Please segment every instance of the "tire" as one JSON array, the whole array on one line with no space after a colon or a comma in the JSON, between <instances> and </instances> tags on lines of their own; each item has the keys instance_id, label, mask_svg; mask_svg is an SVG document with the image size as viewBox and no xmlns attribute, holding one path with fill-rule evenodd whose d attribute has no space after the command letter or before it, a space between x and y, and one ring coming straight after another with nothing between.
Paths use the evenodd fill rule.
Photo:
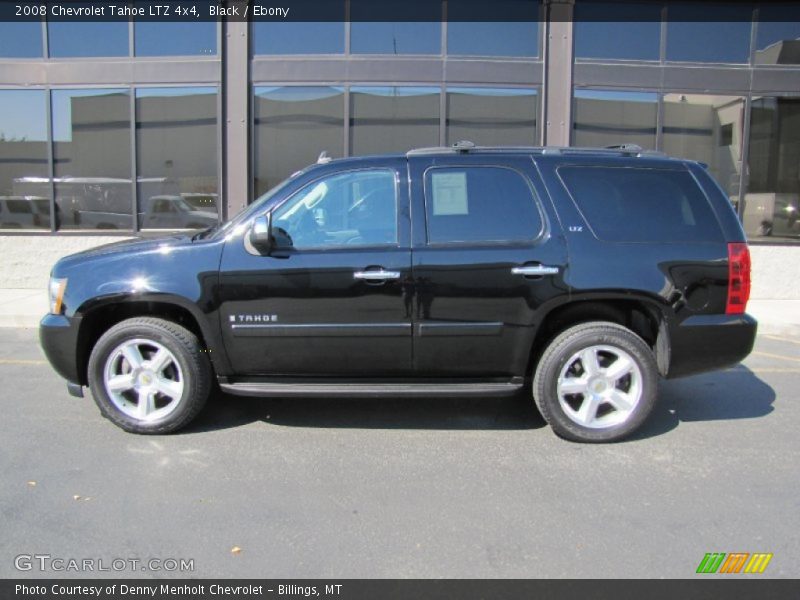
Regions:
<instances>
[{"instance_id":1,"label":"tire","mask_svg":"<svg viewBox=\"0 0 800 600\"><path fill-rule=\"evenodd\" d=\"M568 440L589 443L611 442L621 440L638 429L651 413L657 399L658 371L653 352L640 337L625 327L609 322L588 322L571 327L560 334L548 345L536 367L533 383L534 399L542 415L557 435Z\"/></svg>"},{"instance_id":2,"label":"tire","mask_svg":"<svg viewBox=\"0 0 800 600\"><path fill-rule=\"evenodd\" d=\"M129 319L116 324L100 337L91 352L88 368L89 385L94 399L102 414L125 431L142 434L163 434L175 431L185 426L197 416L207 401L212 383L212 369L209 359L197 337L187 329L175 323L157 318L142 317Z\"/></svg>"}]
</instances>

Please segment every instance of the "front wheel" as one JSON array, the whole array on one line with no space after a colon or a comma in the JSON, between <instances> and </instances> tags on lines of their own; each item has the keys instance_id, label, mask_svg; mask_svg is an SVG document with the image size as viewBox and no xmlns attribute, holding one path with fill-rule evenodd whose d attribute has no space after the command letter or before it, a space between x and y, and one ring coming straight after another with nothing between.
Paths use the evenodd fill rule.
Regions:
<instances>
[{"instance_id":1,"label":"front wheel","mask_svg":"<svg viewBox=\"0 0 800 600\"><path fill-rule=\"evenodd\" d=\"M609 322L591 322L577 325L566 330L556 337L545 350L536 368L533 385L534 398L541 414L560 437L579 442L608 442L620 440L638 429L653 409L657 397L658 371L652 351L640 337L625 327Z\"/></svg>"},{"instance_id":2,"label":"front wheel","mask_svg":"<svg viewBox=\"0 0 800 600\"><path fill-rule=\"evenodd\" d=\"M179 429L194 419L203 407L210 393L212 369L206 353L202 352L202 345L195 335L183 327L172 322L155 318L134 318L120 322L108 330L96 343L89 358L88 375L91 392L102 414L118 426L129 432L145 434L163 434Z\"/></svg>"}]
</instances>

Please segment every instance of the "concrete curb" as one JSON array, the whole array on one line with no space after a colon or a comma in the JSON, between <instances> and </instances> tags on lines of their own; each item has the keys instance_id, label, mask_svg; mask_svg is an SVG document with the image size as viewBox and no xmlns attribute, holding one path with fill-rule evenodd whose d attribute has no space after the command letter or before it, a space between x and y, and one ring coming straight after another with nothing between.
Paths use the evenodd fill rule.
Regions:
<instances>
[{"instance_id":1,"label":"concrete curb","mask_svg":"<svg viewBox=\"0 0 800 600\"><path fill-rule=\"evenodd\" d=\"M48 309L46 291L31 289L0 289L0 328L36 328ZM753 299L748 306L748 312L759 321L759 334L777 335L800 338L800 300L773 300Z\"/></svg>"}]
</instances>

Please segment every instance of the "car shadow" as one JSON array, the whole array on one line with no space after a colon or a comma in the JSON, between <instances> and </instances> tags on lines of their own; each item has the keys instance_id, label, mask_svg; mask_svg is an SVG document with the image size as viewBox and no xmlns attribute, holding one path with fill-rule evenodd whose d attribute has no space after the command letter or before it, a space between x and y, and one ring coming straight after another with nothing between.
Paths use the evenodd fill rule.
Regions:
<instances>
[{"instance_id":1,"label":"car shadow","mask_svg":"<svg viewBox=\"0 0 800 600\"><path fill-rule=\"evenodd\" d=\"M528 395L520 394L505 398L318 398L269 398L265 399L240 397L217 392L202 413L185 431L188 433L237 427L258 421L275 425L291 427L332 428L462 430L518 430L543 428L546 424Z\"/></svg>"},{"instance_id":2,"label":"car shadow","mask_svg":"<svg viewBox=\"0 0 800 600\"><path fill-rule=\"evenodd\" d=\"M373 399L353 398L254 398L234 396L217 391L199 417L183 431L188 434L239 427L256 422L286 427L436 430L531 430L543 428L546 424L528 395L524 392L508 398L382 398ZM773 412L774 390L746 367L740 366L733 369L660 382L659 401L651 416L640 430L628 439L640 440L665 434L684 422L708 421L759 418Z\"/></svg>"},{"instance_id":3,"label":"car shadow","mask_svg":"<svg viewBox=\"0 0 800 600\"><path fill-rule=\"evenodd\" d=\"M759 418L769 414L774 410L775 392L770 386L745 366L740 365L734 368L679 379L662 381L659 387L659 401L650 417L641 429L629 439L636 440L661 435L676 428L682 422L695 422Z\"/></svg>"}]
</instances>

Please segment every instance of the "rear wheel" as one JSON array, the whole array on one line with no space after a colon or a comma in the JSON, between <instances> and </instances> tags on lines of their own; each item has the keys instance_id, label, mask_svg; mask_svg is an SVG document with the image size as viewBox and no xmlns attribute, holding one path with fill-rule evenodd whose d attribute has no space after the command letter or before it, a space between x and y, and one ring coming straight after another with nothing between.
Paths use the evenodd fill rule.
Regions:
<instances>
[{"instance_id":1,"label":"rear wheel","mask_svg":"<svg viewBox=\"0 0 800 600\"><path fill-rule=\"evenodd\" d=\"M541 413L558 435L567 439L582 442L608 442L620 440L640 427L652 410L657 396L658 372L653 353L644 341L629 329L611 322L591 322L577 325L564 331L552 341L543 354L536 368L533 386L534 399Z\"/></svg>"},{"instance_id":2,"label":"rear wheel","mask_svg":"<svg viewBox=\"0 0 800 600\"><path fill-rule=\"evenodd\" d=\"M185 328L172 322L154 318L133 318L119 323L107 331L97 342L90 356L88 370L90 388L101 413L121 428L133 433L158 434L174 431L188 424L202 409L208 397L211 385L211 365L197 337Z\"/></svg>"}]
</instances>

